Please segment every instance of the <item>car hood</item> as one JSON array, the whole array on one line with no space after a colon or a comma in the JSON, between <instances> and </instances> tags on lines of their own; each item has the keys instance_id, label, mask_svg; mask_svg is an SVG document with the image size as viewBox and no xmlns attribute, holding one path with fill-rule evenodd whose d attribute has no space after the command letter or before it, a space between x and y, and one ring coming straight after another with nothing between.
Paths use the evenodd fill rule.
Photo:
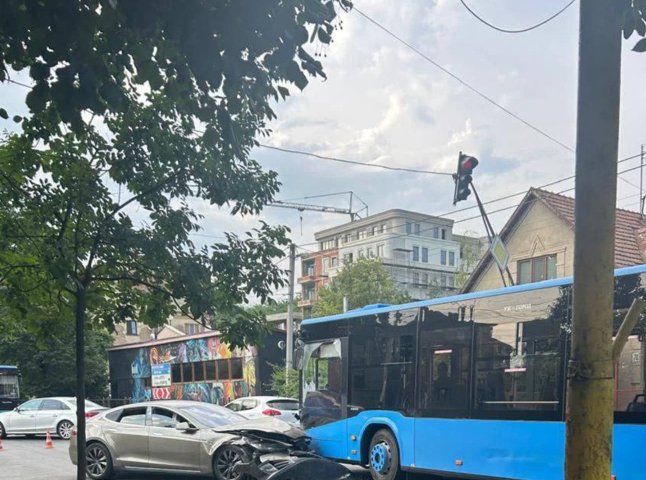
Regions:
<instances>
[{"instance_id":1,"label":"car hood","mask_svg":"<svg viewBox=\"0 0 646 480\"><path fill-rule=\"evenodd\" d=\"M297 439L305 436L304 431L296 426L287 422L271 417L262 417L264 418L251 419L224 426L212 428L216 432L236 434L269 434L286 437L290 439Z\"/></svg>"}]
</instances>

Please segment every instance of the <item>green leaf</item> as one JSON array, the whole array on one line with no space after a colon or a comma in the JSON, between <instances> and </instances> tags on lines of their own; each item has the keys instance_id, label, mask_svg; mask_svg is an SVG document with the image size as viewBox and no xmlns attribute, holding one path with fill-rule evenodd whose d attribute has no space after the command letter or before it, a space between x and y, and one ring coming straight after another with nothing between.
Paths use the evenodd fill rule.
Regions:
<instances>
[{"instance_id":1,"label":"green leaf","mask_svg":"<svg viewBox=\"0 0 646 480\"><path fill-rule=\"evenodd\" d=\"M296 62L293 61L288 64L287 70L287 79L293 82L299 89L303 90L307 86L308 82L307 78L302 71Z\"/></svg>"},{"instance_id":2,"label":"green leaf","mask_svg":"<svg viewBox=\"0 0 646 480\"><path fill-rule=\"evenodd\" d=\"M639 17L636 22L636 30L639 35L643 37L646 35L646 24L643 19Z\"/></svg>"},{"instance_id":3,"label":"green leaf","mask_svg":"<svg viewBox=\"0 0 646 480\"><path fill-rule=\"evenodd\" d=\"M13 117L13 121L17 123L23 122L22 121L23 119L24 118L18 115L16 115Z\"/></svg>"},{"instance_id":4,"label":"green leaf","mask_svg":"<svg viewBox=\"0 0 646 480\"><path fill-rule=\"evenodd\" d=\"M329 44L331 41L331 37L329 33L323 28L319 28L318 31L318 38L321 42L325 44Z\"/></svg>"},{"instance_id":5,"label":"green leaf","mask_svg":"<svg viewBox=\"0 0 646 480\"><path fill-rule=\"evenodd\" d=\"M285 87L281 86L277 86L277 89L280 94L284 100L287 96L291 95L290 94L289 89Z\"/></svg>"},{"instance_id":6,"label":"green leaf","mask_svg":"<svg viewBox=\"0 0 646 480\"><path fill-rule=\"evenodd\" d=\"M0 118L7 119L8 119L8 115L7 111L3 108L0 108Z\"/></svg>"},{"instance_id":7,"label":"green leaf","mask_svg":"<svg viewBox=\"0 0 646 480\"><path fill-rule=\"evenodd\" d=\"M624 23L622 29L624 38L627 39L630 37L635 30L636 23L635 14L632 8L628 8L625 12L624 17Z\"/></svg>"},{"instance_id":8,"label":"green leaf","mask_svg":"<svg viewBox=\"0 0 646 480\"><path fill-rule=\"evenodd\" d=\"M646 39L640 39L633 48L633 51L641 53L646 52Z\"/></svg>"}]
</instances>

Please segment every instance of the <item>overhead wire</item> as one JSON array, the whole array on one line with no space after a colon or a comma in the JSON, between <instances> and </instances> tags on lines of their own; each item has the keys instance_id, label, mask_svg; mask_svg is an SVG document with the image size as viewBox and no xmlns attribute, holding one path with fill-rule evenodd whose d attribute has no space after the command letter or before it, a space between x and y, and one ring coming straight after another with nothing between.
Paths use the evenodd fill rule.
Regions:
<instances>
[{"instance_id":1,"label":"overhead wire","mask_svg":"<svg viewBox=\"0 0 646 480\"><path fill-rule=\"evenodd\" d=\"M395 167L387 165L364 162L322 155L310 152L273 146L260 143L257 145L266 149L278 151L285 153L296 154L313 157L318 159L342 163L382 169L393 171L401 171L405 172L429 174L438 175L451 176L453 173L446 172L400 167Z\"/></svg>"},{"instance_id":2,"label":"overhead wire","mask_svg":"<svg viewBox=\"0 0 646 480\"><path fill-rule=\"evenodd\" d=\"M513 34L525 33L538 28L546 24L555 19L567 10L571 6L575 3L576 0L572 0L554 14L536 24L520 29L508 29L496 26L479 15L467 4L465 0L460 0L461 3L468 12L483 24L499 32Z\"/></svg>"},{"instance_id":3,"label":"overhead wire","mask_svg":"<svg viewBox=\"0 0 646 480\"><path fill-rule=\"evenodd\" d=\"M368 21L405 46L422 58L433 65L437 68L457 81L465 87L479 96L505 113L559 146L568 151L574 153L574 149L518 115L502 105L489 96L461 78L456 74L446 68L414 46L355 6L351 10L356 12Z\"/></svg>"},{"instance_id":4,"label":"overhead wire","mask_svg":"<svg viewBox=\"0 0 646 480\"><path fill-rule=\"evenodd\" d=\"M504 207L488 212L488 216L516 208L521 204L519 203ZM506 199L512 198L521 193L526 195L527 190L509 195L482 203L489 204ZM541 189L569 180L574 179L574 175L534 188ZM452 221L454 225L481 218L480 215L477 215ZM467 211L479 207L473 206L439 215L432 215L436 217L444 218L453 213L460 211ZM617 172L617 176L642 168L640 165ZM622 163L640 157L641 153L619 160L618 163ZM400 233L393 236L394 238L405 237L413 235L413 233ZM561 194L573 191L575 186L555 192ZM406 223L390 226L391 230L400 228L406 226ZM297 245L301 247L313 245L318 245L318 241ZM419 233L431 231L435 226L424 229L421 229ZM533 202L538 201L538 199L531 201ZM313 251L311 253L318 253Z\"/></svg>"}]
</instances>

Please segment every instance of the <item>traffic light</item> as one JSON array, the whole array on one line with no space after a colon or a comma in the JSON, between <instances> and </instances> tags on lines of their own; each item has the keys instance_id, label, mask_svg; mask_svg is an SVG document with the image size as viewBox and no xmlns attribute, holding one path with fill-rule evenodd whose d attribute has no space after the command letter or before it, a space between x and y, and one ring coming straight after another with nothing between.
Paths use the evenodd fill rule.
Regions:
<instances>
[{"instance_id":1,"label":"traffic light","mask_svg":"<svg viewBox=\"0 0 646 480\"><path fill-rule=\"evenodd\" d=\"M460 201L467 199L471 192L469 186L472 181L472 174L473 170L479 163L475 157L465 155L460 151L458 162L457 171L453 176L455 183L453 205L456 205Z\"/></svg>"}]
</instances>

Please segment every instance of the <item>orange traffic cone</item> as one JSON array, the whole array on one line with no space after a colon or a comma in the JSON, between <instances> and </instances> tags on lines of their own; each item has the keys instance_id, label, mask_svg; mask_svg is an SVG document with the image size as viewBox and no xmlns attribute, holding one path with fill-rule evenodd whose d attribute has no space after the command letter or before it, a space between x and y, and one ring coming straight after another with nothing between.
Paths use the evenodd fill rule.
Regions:
<instances>
[{"instance_id":1,"label":"orange traffic cone","mask_svg":"<svg viewBox=\"0 0 646 480\"><path fill-rule=\"evenodd\" d=\"M46 436L45 448L48 449L54 448L51 436L49 431L48 429Z\"/></svg>"}]
</instances>

